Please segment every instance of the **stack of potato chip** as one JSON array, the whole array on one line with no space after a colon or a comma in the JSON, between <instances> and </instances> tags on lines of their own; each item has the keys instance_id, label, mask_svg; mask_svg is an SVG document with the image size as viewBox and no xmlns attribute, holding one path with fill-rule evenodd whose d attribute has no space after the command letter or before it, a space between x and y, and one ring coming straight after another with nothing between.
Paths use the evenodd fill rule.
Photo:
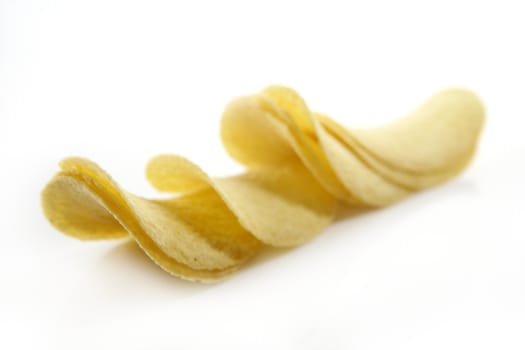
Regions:
<instances>
[{"instance_id":1,"label":"stack of potato chip","mask_svg":"<svg viewBox=\"0 0 525 350\"><path fill-rule=\"evenodd\" d=\"M237 98L229 104L223 114L221 134L224 145L231 156L246 166L246 173L226 178L212 178L189 160L175 155L163 155L153 158L147 166L147 178L158 190L175 194L171 199L154 200L141 198L125 191L107 174L93 162L80 158L67 158L60 163L61 169L42 191L42 204L45 215L58 230L77 238L87 240L132 237L152 260L168 272L190 280L215 281L234 272L264 245L287 247L301 244L312 238L331 222L338 204L366 207L381 207L399 200L416 191L441 183L458 174L472 158L484 120L483 107L476 96L466 90L452 89L439 93L408 115L388 125L371 129L348 129L324 115L311 112L301 97L294 90L280 86L270 86L258 94Z\"/></svg>"}]
</instances>

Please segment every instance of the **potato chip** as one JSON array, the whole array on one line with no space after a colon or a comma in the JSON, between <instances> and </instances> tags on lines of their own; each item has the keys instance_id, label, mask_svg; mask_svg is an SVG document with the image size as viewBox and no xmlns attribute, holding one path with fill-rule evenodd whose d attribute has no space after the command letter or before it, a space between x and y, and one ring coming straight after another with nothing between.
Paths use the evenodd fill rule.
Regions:
<instances>
[{"instance_id":1,"label":"potato chip","mask_svg":"<svg viewBox=\"0 0 525 350\"><path fill-rule=\"evenodd\" d=\"M267 91L271 91L270 97L278 106L282 108L282 112L291 117L298 127L308 125L306 130L302 133L309 142L305 145L310 145L310 149L317 150L316 159L322 159L322 165L330 170L326 173L334 174L335 179L331 180L333 185L342 183L343 189L335 193L332 187L325 186L336 198L352 203L358 203L373 206L380 206L389 204L406 196L409 192L385 180L372 171L342 144L321 127L302 99L290 88L278 86L274 86L264 90L262 94L267 94ZM303 147L299 150L299 154L308 152L307 147ZM308 158L303 157L303 161L309 161ZM281 97L273 99L275 95ZM318 171L312 173L319 175ZM320 182L326 184L325 180ZM314 166L310 165L310 169Z\"/></svg>"},{"instance_id":2,"label":"potato chip","mask_svg":"<svg viewBox=\"0 0 525 350\"><path fill-rule=\"evenodd\" d=\"M405 187L417 190L443 182L456 174L467 165L476 148L477 140L483 124L483 108L476 96L466 90L450 89L436 95L407 116L387 126L371 129L352 130L343 127L329 117L318 114L316 116L326 128L362 158L364 162L390 180Z\"/></svg>"},{"instance_id":3,"label":"potato chip","mask_svg":"<svg viewBox=\"0 0 525 350\"><path fill-rule=\"evenodd\" d=\"M284 143L286 144L287 159L300 159L306 168L312 173L328 192L337 198L344 196L347 200L351 201L349 195L329 164L318 142L309 138L299 127L294 120L268 98L260 95L238 98L228 105L223 114L222 131L221 135L224 146L230 155L247 166L256 165L269 166L280 163L273 161L275 157L282 159L281 153L284 152L281 147L278 151L275 146ZM271 126L271 135L268 128L266 134L261 134L261 128L257 128L263 123ZM258 120L240 129L239 124L244 126L243 119ZM266 149L274 155L261 155L261 153L267 153ZM272 156L272 161L267 158Z\"/></svg>"},{"instance_id":4,"label":"potato chip","mask_svg":"<svg viewBox=\"0 0 525 350\"><path fill-rule=\"evenodd\" d=\"M464 159L459 159L456 164L452 164L447 169L424 172L401 169L385 162L370 152L355 140L347 130L327 117L319 114L316 114L327 131L334 137L349 148L353 150L356 155L362 162L389 181L409 190L417 190L432 186L444 181L453 176L467 164L473 152L469 153Z\"/></svg>"},{"instance_id":5,"label":"potato chip","mask_svg":"<svg viewBox=\"0 0 525 350\"><path fill-rule=\"evenodd\" d=\"M186 279L210 282L223 278L238 269L264 246L287 247L302 244L312 238L332 221L338 202L354 206L384 206L404 198L414 192L442 182L458 174L472 158L484 120L483 109L478 99L466 90L450 89L435 96L406 117L386 126L370 129L355 129L345 128L327 116L311 112L302 98L292 89L281 86L270 86L260 93L235 99L224 110L221 126L221 138L228 153L248 168L244 174L221 178L211 178L199 167L185 158L174 155L159 155L149 162L146 171L147 179L160 191L174 193L171 198L158 200L139 197L125 191L95 163L82 158L69 158L61 162L61 169L42 191L42 207L47 218L57 229L68 235L85 240L132 237L153 261L168 272Z\"/></svg>"},{"instance_id":6,"label":"potato chip","mask_svg":"<svg viewBox=\"0 0 525 350\"><path fill-rule=\"evenodd\" d=\"M297 245L303 243L317 233L329 223L333 217L336 206L336 200L325 191L298 160L290 160L287 164L277 167L258 167L250 169L245 174L223 178L209 178L196 166L192 164L194 168L206 177L209 185L213 188L236 217L240 224L259 240L267 244L278 247L285 247ZM165 155L154 158L149 164L147 171L148 177L152 184L157 187L156 172L161 172L172 179L179 176L177 168L182 162L183 157ZM163 191L176 192L181 190L176 188L168 189L164 186ZM171 175L166 171L173 170Z\"/></svg>"}]
</instances>

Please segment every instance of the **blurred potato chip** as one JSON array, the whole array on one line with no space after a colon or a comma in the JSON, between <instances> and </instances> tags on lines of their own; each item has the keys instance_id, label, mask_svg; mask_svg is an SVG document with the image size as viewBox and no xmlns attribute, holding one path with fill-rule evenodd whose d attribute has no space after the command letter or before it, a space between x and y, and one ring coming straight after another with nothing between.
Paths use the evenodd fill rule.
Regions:
<instances>
[{"instance_id":1,"label":"blurred potato chip","mask_svg":"<svg viewBox=\"0 0 525 350\"><path fill-rule=\"evenodd\" d=\"M60 163L61 169L44 188L41 196L43 211L50 223L65 234L84 240L110 239L128 237L134 239L150 258L167 272L186 279L207 282L219 280L235 271L256 254L262 246L288 247L306 243L332 221L338 203L355 206L378 207L391 204L417 191L443 182L458 174L469 162L475 151L484 120L484 110L478 98L467 90L451 89L437 94L405 117L387 125L369 129L353 129L344 127L328 116L312 112L302 98L292 89L282 86L270 86L258 94L235 98L225 109L221 124L221 138L228 153L247 168L244 174L222 178L213 178L192 162L178 155L159 155L147 164L146 177L158 191L174 193L170 199L145 199L126 192L96 164L84 158L68 158Z\"/></svg>"}]
</instances>

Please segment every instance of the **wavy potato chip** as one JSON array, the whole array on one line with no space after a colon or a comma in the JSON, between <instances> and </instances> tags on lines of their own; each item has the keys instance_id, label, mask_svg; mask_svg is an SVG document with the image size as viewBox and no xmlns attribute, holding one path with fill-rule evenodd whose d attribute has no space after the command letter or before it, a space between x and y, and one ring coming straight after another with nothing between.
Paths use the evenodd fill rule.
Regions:
<instances>
[{"instance_id":1,"label":"wavy potato chip","mask_svg":"<svg viewBox=\"0 0 525 350\"><path fill-rule=\"evenodd\" d=\"M437 94L407 116L385 126L371 129L355 129L345 128L327 116L311 112L302 98L292 89L281 86L270 86L260 93L235 99L225 109L221 124L221 138L228 153L248 168L244 174L223 178L212 178L196 165L183 157L172 155L160 155L148 162L146 177L157 190L174 194L170 199L145 199L126 192L96 164L84 158L68 158L61 162L61 169L44 188L41 196L43 211L50 223L65 234L84 240L109 239L131 237L155 263L170 273L186 279L209 282L224 278L239 268L265 245L287 247L299 245L312 238L332 221L338 203L355 206L377 207L391 204L414 192L445 181L459 173L468 163L474 153L484 119L483 107L475 95L465 90L451 89Z\"/></svg>"}]
</instances>

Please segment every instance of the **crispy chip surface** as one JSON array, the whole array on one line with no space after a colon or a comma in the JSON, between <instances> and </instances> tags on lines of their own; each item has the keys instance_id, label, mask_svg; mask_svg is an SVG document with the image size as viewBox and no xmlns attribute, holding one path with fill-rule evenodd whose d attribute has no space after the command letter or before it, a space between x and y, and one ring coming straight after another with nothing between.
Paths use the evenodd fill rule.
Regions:
<instances>
[{"instance_id":1,"label":"crispy chip surface","mask_svg":"<svg viewBox=\"0 0 525 350\"><path fill-rule=\"evenodd\" d=\"M270 86L257 94L235 98L225 109L221 124L221 137L228 154L247 167L245 173L225 178L213 178L191 161L176 155L160 155L149 161L146 171L147 178L158 191L173 193L170 199L146 199L127 192L96 164L84 158L67 158L60 163L61 169L42 190L41 201L45 216L60 232L84 240L110 239L131 237L155 263L171 274L190 280L210 282L224 278L238 269L265 245L280 247L296 246L309 240L330 224L338 204L368 207L386 206L402 199L414 192L439 184L455 176L463 170L473 156L484 121L484 112L480 100L468 90L450 89L437 94L406 116L384 126L368 129L348 129L326 115L312 112L299 94L285 86Z\"/></svg>"}]
</instances>

